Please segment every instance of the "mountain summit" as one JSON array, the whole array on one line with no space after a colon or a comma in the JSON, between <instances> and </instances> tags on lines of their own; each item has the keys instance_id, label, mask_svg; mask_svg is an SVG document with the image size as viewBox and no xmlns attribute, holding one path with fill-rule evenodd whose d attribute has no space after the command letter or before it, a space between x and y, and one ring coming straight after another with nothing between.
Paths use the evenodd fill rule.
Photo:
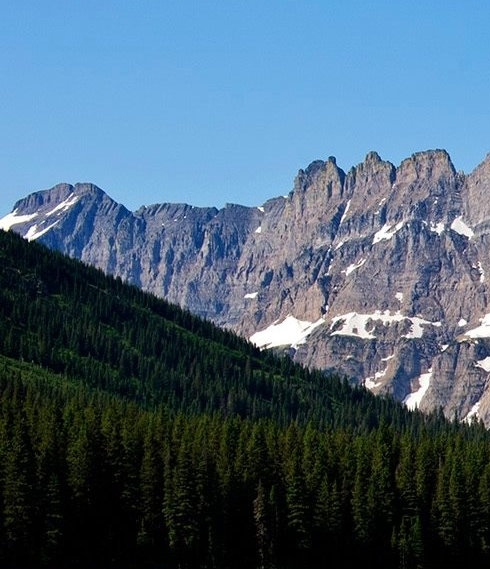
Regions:
<instances>
[{"instance_id":1,"label":"mountain summit","mask_svg":"<svg viewBox=\"0 0 490 569\"><path fill-rule=\"evenodd\" d=\"M315 161L297 175L290 195L272 199L259 207L228 205L221 210L178 204L156 204L131 212L91 184L60 184L51 189L34 193L16 203L12 212L0 221L0 225L96 266L247 337L259 346L287 350L295 360L320 369L336 369L377 393L388 393L410 406L427 410L442 407L446 415L463 419L480 418L490 426L490 309L488 305L490 265L490 157L468 175L456 171L446 150L433 150L414 154L396 167L371 151L363 162L345 173L332 157Z\"/></svg>"}]
</instances>

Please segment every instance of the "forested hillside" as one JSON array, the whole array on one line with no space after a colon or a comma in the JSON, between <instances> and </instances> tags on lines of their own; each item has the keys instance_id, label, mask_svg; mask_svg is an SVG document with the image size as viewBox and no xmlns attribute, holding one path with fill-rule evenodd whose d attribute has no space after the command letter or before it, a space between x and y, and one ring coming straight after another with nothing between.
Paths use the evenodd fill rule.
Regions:
<instances>
[{"instance_id":1,"label":"forested hillside","mask_svg":"<svg viewBox=\"0 0 490 569\"><path fill-rule=\"evenodd\" d=\"M387 398L377 397L338 378L325 376L261 352L248 343L148 294L10 233L0 232L0 563L3 567L36 568L138 567L159 568L263 568L378 567L437 567L462 562L471 567L486 567L490 561L490 438L482 426L446 422L442 415L413 413Z\"/></svg>"}]
</instances>

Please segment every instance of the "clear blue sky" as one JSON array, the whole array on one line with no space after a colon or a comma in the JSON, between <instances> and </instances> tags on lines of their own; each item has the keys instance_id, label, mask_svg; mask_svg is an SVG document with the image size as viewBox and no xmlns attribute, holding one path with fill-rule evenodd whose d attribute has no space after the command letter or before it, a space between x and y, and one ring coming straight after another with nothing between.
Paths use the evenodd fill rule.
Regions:
<instances>
[{"instance_id":1,"label":"clear blue sky","mask_svg":"<svg viewBox=\"0 0 490 569\"><path fill-rule=\"evenodd\" d=\"M291 189L295 173L313 160L334 155L345 170L362 161L370 149L396 164L415 151L446 147L458 170L471 171L490 150L490 4L489 0L446 1L351 0L325 1L251 0L17 0L0 0L0 216L8 212L18 198L61 182L92 181L130 208L164 201L221 206L228 202L258 205Z\"/></svg>"}]
</instances>

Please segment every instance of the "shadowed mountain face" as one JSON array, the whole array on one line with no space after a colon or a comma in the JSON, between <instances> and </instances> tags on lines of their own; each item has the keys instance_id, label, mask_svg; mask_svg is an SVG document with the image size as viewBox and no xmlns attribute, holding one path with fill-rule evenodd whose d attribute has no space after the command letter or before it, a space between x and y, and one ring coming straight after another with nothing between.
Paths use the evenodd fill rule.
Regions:
<instances>
[{"instance_id":1,"label":"shadowed mountain face","mask_svg":"<svg viewBox=\"0 0 490 569\"><path fill-rule=\"evenodd\" d=\"M377 393L390 393L410 406L427 410L442 406L447 416L480 417L490 426L490 308L487 300L490 271L490 157L469 175L456 172L446 151L438 150L415 154L396 168L372 151L361 164L346 173L338 167L334 158L314 162L298 174L288 197L273 198L258 208L229 205L220 210L177 204L152 205L131 213L92 184L61 184L16 202L13 212L0 221L0 225L98 267L252 339L259 346L287 349L295 360L322 369L335 368Z\"/></svg>"}]
</instances>

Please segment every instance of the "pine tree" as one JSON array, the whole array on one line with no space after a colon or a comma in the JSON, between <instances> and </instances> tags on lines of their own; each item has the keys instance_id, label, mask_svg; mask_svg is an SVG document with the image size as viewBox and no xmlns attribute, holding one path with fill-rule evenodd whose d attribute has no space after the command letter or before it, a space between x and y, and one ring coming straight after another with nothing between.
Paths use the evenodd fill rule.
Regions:
<instances>
[{"instance_id":1,"label":"pine tree","mask_svg":"<svg viewBox=\"0 0 490 569\"><path fill-rule=\"evenodd\" d=\"M158 548L163 548L164 539L166 532L163 515L163 493L164 489L163 474L164 467L158 444L153 429L149 429L145 436L139 479L139 485L140 493L138 498L140 523L138 533L138 545L145 551L145 557L153 558L161 556L162 552L158 552Z\"/></svg>"},{"instance_id":2,"label":"pine tree","mask_svg":"<svg viewBox=\"0 0 490 569\"><path fill-rule=\"evenodd\" d=\"M33 470L35 462L24 414L17 414L14 418L9 444L5 453L5 461L3 471L3 506L2 510L4 550L7 564L16 565L25 565L35 560L39 545L39 536L35 532L36 527L35 488L35 474Z\"/></svg>"}]
</instances>

